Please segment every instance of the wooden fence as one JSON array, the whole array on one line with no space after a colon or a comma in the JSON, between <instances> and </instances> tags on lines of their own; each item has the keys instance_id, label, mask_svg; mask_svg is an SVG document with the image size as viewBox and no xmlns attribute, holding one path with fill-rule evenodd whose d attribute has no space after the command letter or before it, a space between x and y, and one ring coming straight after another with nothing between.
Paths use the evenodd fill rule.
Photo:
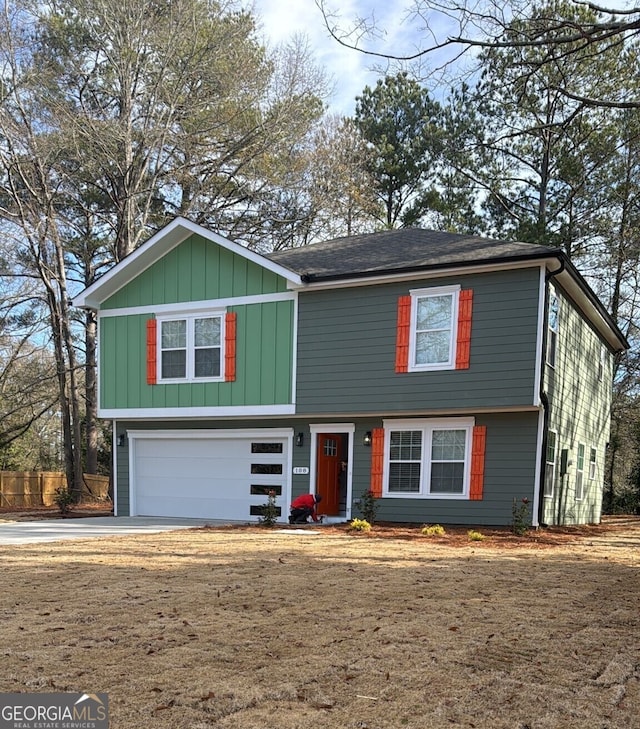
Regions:
<instances>
[{"instance_id":1,"label":"wooden fence","mask_svg":"<svg viewBox=\"0 0 640 729\"><path fill-rule=\"evenodd\" d=\"M56 489L66 487L66 477L64 473L54 472L32 472L0 471L0 507L11 507L50 506L54 504ZM107 498L109 489L109 477L84 474L83 500L101 500Z\"/></svg>"}]
</instances>

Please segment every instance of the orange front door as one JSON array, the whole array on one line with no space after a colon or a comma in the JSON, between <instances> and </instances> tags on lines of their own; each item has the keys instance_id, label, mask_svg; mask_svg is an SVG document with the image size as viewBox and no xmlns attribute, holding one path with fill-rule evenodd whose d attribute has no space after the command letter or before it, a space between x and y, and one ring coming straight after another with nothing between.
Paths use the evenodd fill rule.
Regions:
<instances>
[{"instance_id":1,"label":"orange front door","mask_svg":"<svg viewBox=\"0 0 640 729\"><path fill-rule=\"evenodd\" d=\"M343 459L342 450L342 436L335 434L317 434L317 472L316 493L322 496L322 500L318 505L317 512L329 516L337 516L339 512L340 475L341 463Z\"/></svg>"}]
</instances>

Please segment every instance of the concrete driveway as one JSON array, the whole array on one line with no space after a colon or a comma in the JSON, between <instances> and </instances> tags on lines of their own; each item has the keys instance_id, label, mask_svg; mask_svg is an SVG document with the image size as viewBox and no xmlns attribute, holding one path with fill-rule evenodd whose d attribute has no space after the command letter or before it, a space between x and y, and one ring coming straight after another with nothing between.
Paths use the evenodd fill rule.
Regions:
<instances>
[{"instance_id":1,"label":"concrete driveway","mask_svg":"<svg viewBox=\"0 0 640 729\"><path fill-rule=\"evenodd\" d=\"M0 545L10 545L49 542L135 534L154 533L199 527L207 525L220 525L232 523L227 521L188 519L180 518L138 517L114 517L97 517L61 519L49 519L33 521L0 522Z\"/></svg>"}]
</instances>

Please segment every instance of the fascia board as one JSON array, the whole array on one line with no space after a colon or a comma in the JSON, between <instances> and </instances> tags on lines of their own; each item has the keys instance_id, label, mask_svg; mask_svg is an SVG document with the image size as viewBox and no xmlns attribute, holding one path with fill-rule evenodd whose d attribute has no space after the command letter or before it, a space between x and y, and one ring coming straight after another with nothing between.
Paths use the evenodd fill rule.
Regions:
<instances>
[{"instance_id":1,"label":"fascia board","mask_svg":"<svg viewBox=\"0 0 640 729\"><path fill-rule=\"evenodd\" d=\"M301 282L300 276L288 269L208 229L194 223L184 218L178 217L150 238L128 256L74 298L72 302L74 307L99 309L99 305L194 233L258 265L287 280L289 286L299 286Z\"/></svg>"}]
</instances>

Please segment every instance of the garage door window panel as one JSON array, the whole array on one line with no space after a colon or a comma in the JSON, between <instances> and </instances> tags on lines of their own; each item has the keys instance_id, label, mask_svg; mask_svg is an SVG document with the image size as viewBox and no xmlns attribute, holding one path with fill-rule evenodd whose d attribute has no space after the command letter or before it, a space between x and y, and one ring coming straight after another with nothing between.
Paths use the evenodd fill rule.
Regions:
<instances>
[{"instance_id":1,"label":"garage door window panel","mask_svg":"<svg viewBox=\"0 0 640 729\"><path fill-rule=\"evenodd\" d=\"M255 442L251 444L251 452L254 454L265 454L270 453L277 454L283 454L283 443L270 443L266 442L262 443L257 443Z\"/></svg>"},{"instance_id":2,"label":"garage door window panel","mask_svg":"<svg viewBox=\"0 0 640 729\"><path fill-rule=\"evenodd\" d=\"M282 464L270 463L252 463L251 466L251 474L268 475L281 475L283 472L283 468Z\"/></svg>"},{"instance_id":3,"label":"garage door window panel","mask_svg":"<svg viewBox=\"0 0 640 729\"><path fill-rule=\"evenodd\" d=\"M282 496L282 485L276 484L269 485L259 484L252 484L250 488L250 494L253 495L263 496L268 497L270 492L274 492L276 496Z\"/></svg>"}]
</instances>

